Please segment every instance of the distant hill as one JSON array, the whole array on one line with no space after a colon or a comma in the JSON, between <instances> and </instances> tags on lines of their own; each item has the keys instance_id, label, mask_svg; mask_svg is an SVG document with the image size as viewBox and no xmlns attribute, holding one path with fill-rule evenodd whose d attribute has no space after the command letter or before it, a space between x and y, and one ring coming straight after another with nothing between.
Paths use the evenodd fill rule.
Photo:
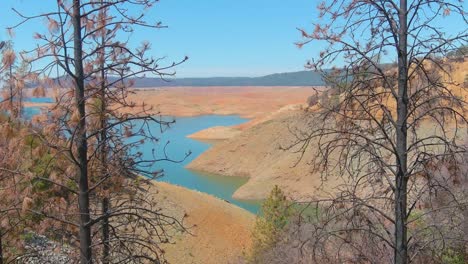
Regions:
<instances>
[{"instance_id":1,"label":"distant hill","mask_svg":"<svg viewBox=\"0 0 468 264\"><path fill-rule=\"evenodd\" d=\"M310 71L300 71L296 72L280 73L257 77L217 77L195 78L170 78L163 80L157 77L150 77L132 78L135 82L133 87L138 88L177 87L176 86L185 87L189 86L196 87L225 86L306 86L324 86L325 83L319 73ZM63 76L53 80L57 83L60 82L62 86L71 85L70 78ZM27 87L32 88L36 87L40 84L36 82L27 83ZM109 82L116 81L116 77L110 77Z\"/></svg>"},{"instance_id":2,"label":"distant hill","mask_svg":"<svg viewBox=\"0 0 468 264\"><path fill-rule=\"evenodd\" d=\"M190 78L168 78L164 80L158 77L150 77L132 78L135 82L133 87L138 88L177 87L175 86L185 87L189 86L196 87L225 86L308 86L327 86L320 73L312 71L298 71L296 72L278 73L256 77L212 77ZM66 82L70 82L67 77L60 77L55 79L55 83L61 81L63 86ZM380 65L385 68L390 67L394 67L393 64L388 63ZM31 88L36 87L39 83L30 83L26 85ZM112 81L117 78L111 76L108 80ZM331 70L325 70L326 73Z\"/></svg>"},{"instance_id":3,"label":"distant hill","mask_svg":"<svg viewBox=\"0 0 468 264\"><path fill-rule=\"evenodd\" d=\"M202 87L211 86L323 86L324 82L319 73L308 71L301 71L297 72L280 73L257 77L220 77L198 78L177 78L165 80L161 80L160 78L135 78L135 83L134 87L138 88L161 87L188 86L198 86Z\"/></svg>"}]
</instances>

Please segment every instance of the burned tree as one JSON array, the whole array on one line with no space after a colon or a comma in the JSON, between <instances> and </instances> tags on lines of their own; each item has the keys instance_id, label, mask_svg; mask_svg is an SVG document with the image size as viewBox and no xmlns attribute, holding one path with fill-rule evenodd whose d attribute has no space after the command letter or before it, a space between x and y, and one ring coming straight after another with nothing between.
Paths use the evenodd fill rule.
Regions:
<instances>
[{"instance_id":1,"label":"burned tree","mask_svg":"<svg viewBox=\"0 0 468 264\"><path fill-rule=\"evenodd\" d=\"M379 262L407 263L423 259L432 254L424 254L424 250L431 251L438 258L445 247L461 240L466 243L466 237L439 234L437 223L424 223L424 230L431 230L430 235L414 231L414 216L417 210L424 207L425 193L448 188L442 182L434 183L429 176L430 164L450 161L452 167L459 167L460 156L468 150L462 140L466 135L466 92L460 84L464 80L456 80L450 75L454 68L465 66L449 62L446 58L448 53L467 43L465 10L462 1L383 1L335 0L323 2L318 5L320 21L312 32L300 29L304 40L297 44L301 46L321 41L328 44L328 48L321 52L318 58L308 63L308 67L322 72L327 80L332 80L341 92L336 104L322 106L321 110L311 113L313 122L308 131L298 131L293 147L301 146L300 151L309 151L308 146L317 147L316 156L312 163L315 170L327 175L340 175L344 183L332 199L326 199L320 202L323 211L322 228L315 229L315 237L323 243L317 243L314 253L330 261ZM454 192L449 202L439 206L432 204L427 208L421 209L420 214L427 215L452 209L456 211L468 201ZM462 26L460 31L449 34L436 24L447 15L457 20ZM458 220L451 223L452 231L459 230L461 220L459 210L456 214ZM327 72L323 69L332 65L341 60L345 66ZM451 180L461 175L455 169L450 176ZM374 245L376 251L371 250L366 244Z\"/></svg>"},{"instance_id":2,"label":"burned tree","mask_svg":"<svg viewBox=\"0 0 468 264\"><path fill-rule=\"evenodd\" d=\"M133 80L146 74L153 74L162 78L176 74L171 69L186 60L165 64L163 58L152 58L148 54L151 45L145 41L139 48L132 49L127 37L137 27L158 29L165 27L160 23L147 23L143 12L157 2L148 0L128 1L57 1L57 11L31 16L16 12L24 19L20 24L36 19L46 19L50 28L46 34L37 33L35 37L43 43L38 48L23 54L32 63L44 59L50 63L37 73L48 76L55 69L65 74L51 82L56 88L56 104L45 123L44 130L50 132L48 136L41 139L59 155L64 155L72 165L64 168L60 177L49 181L64 192L74 196L76 200L68 198L66 203L78 206L68 214L71 218L52 212L39 214L62 222L69 226L68 231L72 236L71 245L79 244L81 264L96 261L107 263L133 262L140 263L147 261L158 263L165 262L160 244L167 243L170 236L168 229L181 229L182 225L178 220L164 214L147 191L153 184L142 176L154 177L160 174L153 169L153 164L161 159L168 160L167 156L149 158L134 150L142 144L157 144L158 138L148 128L151 123L159 124L162 129L172 123L155 117L160 114L147 107L130 102L127 97L132 91Z\"/></svg>"},{"instance_id":3,"label":"burned tree","mask_svg":"<svg viewBox=\"0 0 468 264\"><path fill-rule=\"evenodd\" d=\"M0 109L7 111L13 119L21 117L23 106L23 91L25 87L25 83L28 78L28 67L27 63L19 59L14 49L13 41L3 42L1 50L2 55L0 71L2 79L2 91L0 103Z\"/></svg>"}]
</instances>

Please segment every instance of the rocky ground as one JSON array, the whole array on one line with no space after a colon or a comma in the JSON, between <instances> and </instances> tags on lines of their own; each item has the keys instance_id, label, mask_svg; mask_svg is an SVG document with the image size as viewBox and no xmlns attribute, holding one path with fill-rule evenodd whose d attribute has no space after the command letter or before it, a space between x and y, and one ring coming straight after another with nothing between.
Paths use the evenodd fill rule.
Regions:
<instances>
[{"instance_id":1,"label":"rocky ground","mask_svg":"<svg viewBox=\"0 0 468 264\"><path fill-rule=\"evenodd\" d=\"M30 234L31 238L29 240L26 245L26 249L29 253L17 259L15 263L34 264L59 264L68 263L72 260L68 256L72 253L72 249L65 245L62 245L56 242L50 240L43 236L32 234Z\"/></svg>"}]
</instances>

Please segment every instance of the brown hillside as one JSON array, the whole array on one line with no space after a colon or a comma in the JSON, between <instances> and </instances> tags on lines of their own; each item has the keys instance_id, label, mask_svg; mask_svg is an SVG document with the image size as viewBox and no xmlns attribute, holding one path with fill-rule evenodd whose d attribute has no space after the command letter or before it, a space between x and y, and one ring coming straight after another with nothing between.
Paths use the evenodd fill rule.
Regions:
<instances>
[{"instance_id":1,"label":"brown hillside","mask_svg":"<svg viewBox=\"0 0 468 264\"><path fill-rule=\"evenodd\" d=\"M189 231L192 235L187 233L177 235L173 241L174 244L163 245L166 255L167 260L171 263L184 264L220 264L229 263L241 256L244 250L249 250L251 241L250 238L251 231L254 225L255 217L252 213L207 194L190 190L177 186L161 182L157 182L154 189L150 190L160 202L160 206L166 214L180 218L187 213L187 217L184 222Z\"/></svg>"},{"instance_id":2,"label":"brown hillside","mask_svg":"<svg viewBox=\"0 0 468 264\"><path fill-rule=\"evenodd\" d=\"M265 198L274 185L279 185L294 200L306 200L312 196L326 196L343 180L338 178L328 179L324 185L321 180L320 173L311 173L311 167L308 163L314 155L314 141L310 144L302 159L298 160L300 156L299 149L281 150L279 146L288 146L296 140L291 130L297 128L303 131L307 131L306 123L313 125L315 120L310 120L304 112L296 108L283 108L287 111L278 111L272 114L268 118L256 119L252 127L247 125L245 130L239 135L218 144L201 155L190 164L188 168L229 176L243 176L250 177L249 181L235 192L234 197L241 199L258 199ZM452 76L455 82L462 85L448 87L452 93L467 100L468 93L463 83L467 74L468 62L452 63ZM429 133L437 133L430 122L425 122L419 129L422 135ZM394 109L391 103L389 99L389 108ZM196 134L202 134L203 131ZM445 128L450 131L449 127Z\"/></svg>"},{"instance_id":3,"label":"brown hillside","mask_svg":"<svg viewBox=\"0 0 468 264\"><path fill-rule=\"evenodd\" d=\"M312 196L322 196L338 183L337 179L330 179L325 186L321 186L321 178L319 173L311 174L308 162L312 159L310 150L300 161L300 154L293 152L298 149L284 150L280 148L288 146L294 141L295 137L291 132L290 128L303 126L305 116L303 111L299 110L283 111L272 119L256 125L244 131L239 135L230 139L217 144L189 164L187 168L229 176L239 176L250 177L249 181L234 193L234 197L240 199L262 199L266 197L274 185L279 185L293 200L307 200Z\"/></svg>"}]
</instances>

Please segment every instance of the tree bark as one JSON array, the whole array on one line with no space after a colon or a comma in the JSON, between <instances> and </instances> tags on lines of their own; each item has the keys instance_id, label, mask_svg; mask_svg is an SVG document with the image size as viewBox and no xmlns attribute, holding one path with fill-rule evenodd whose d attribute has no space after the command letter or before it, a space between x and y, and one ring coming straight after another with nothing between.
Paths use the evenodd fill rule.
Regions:
<instances>
[{"instance_id":1,"label":"tree bark","mask_svg":"<svg viewBox=\"0 0 468 264\"><path fill-rule=\"evenodd\" d=\"M87 164L88 160L87 153L87 135L86 126L85 95L84 74L82 56L81 16L80 5L81 7L80 0L73 0L73 10L72 21L74 32L74 58L75 74L74 78L75 84L75 101L79 117L79 121L76 130L76 139L77 153L79 189L79 198L78 198L80 217L80 229L79 233L80 247L80 260L82 264L92 264L91 235L90 217L89 202L89 192L88 171Z\"/></svg>"},{"instance_id":2,"label":"tree bark","mask_svg":"<svg viewBox=\"0 0 468 264\"><path fill-rule=\"evenodd\" d=\"M13 73L13 66L11 63L9 66L9 78L8 78L10 94L9 102L10 106L10 111L11 117L15 118L17 117L14 108L14 102L13 100L14 98L12 73Z\"/></svg>"},{"instance_id":3,"label":"tree bark","mask_svg":"<svg viewBox=\"0 0 468 264\"><path fill-rule=\"evenodd\" d=\"M407 219L407 185L408 181L407 176L407 125L408 103L408 88L407 35L408 31L407 18L407 0L400 0L399 20L400 24L398 35L399 35L398 52L398 87L397 110L396 146L397 150L397 160L398 168L396 178L395 203L395 255L394 263L399 264L404 264L408 263Z\"/></svg>"},{"instance_id":4,"label":"tree bark","mask_svg":"<svg viewBox=\"0 0 468 264\"><path fill-rule=\"evenodd\" d=\"M106 87L105 82L106 82L105 78L104 63L101 66L101 83L100 98L101 102L100 125L100 138L98 139L98 143L101 147L100 159L102 168L102 177L108 177L107 168L107 132L106 107L105 89ZM102 223L103 254L102 263L107 264L109 263L110 249L109 225L109 221L108 217L104 217ZM102 201L102 212L104 215L108 213L111 205L108 197L104 197ZM101 55L104 57L104 50ZM107 184L104 184L105 189Z\"/></svg>"},{"instance_id":5,"label":"tree bark","mask_svg":"<svg viewBox=\"0 0 468 264\"><path fill-rule=\"evenodd\" d=\"M107 168L107 148L108 132L106 128L107 126L107 120L106 113L107 109L106 98L106 85L105 56L105 35L106 30L105 26L102 30L101 41L100 64L100 88L99 95L101 103L100 116L100 135L98 138L98 145L101 146L100 160L102 168L102 177L108 177ZM102 234L103 250L102 263L106 264L110 263L110 235L109 218L105 216L102 221ZM111 206L109 197L104 197L102 200L102 211L103 215L108 214ZM106 19L107 14L104 9L99 12L102 12L102 19ZM106 184L104 184L104 188L107 188ZM103 0L101 0L101 4L103 4Z\"/></svg>"},{"instance_id":6,"label":"tree bark","mask_svg":"<svg viewBox=\"0 0 468 264\"><path fill-rule=\"evenodd\" d=\"M463 232L465 240L464 242L461 242L464 244L463 248L465 256L466 257L468 257L468 243L465 241L468 239L468 205L463 208Z\"/></svg>"},{"instance_id":7,"label":"tree bark","mask_svg":"<svg viewBox=\"0 0 468 264\"><path fill-rule=\"evenodd\" d=\"M107 217L103 219L102 224L102 231L103 249L102 264L106 264L110 263L110 245L109 241L110 241L109 223L109 219ZM110 209L110 203L108 198L104 198L102 201L102 210L103 214L107 214Z\"/></svg>"},{"instance_id":8,"label":"tree bark","mask_svg":"<svg viewBox=\"0 0 468 264\"><path fill-rule=\"evenodd\" d=\"M3 235L0 229L0 264L3 264L3 242L2 237Z\"/></svg>"}]
</instances>

